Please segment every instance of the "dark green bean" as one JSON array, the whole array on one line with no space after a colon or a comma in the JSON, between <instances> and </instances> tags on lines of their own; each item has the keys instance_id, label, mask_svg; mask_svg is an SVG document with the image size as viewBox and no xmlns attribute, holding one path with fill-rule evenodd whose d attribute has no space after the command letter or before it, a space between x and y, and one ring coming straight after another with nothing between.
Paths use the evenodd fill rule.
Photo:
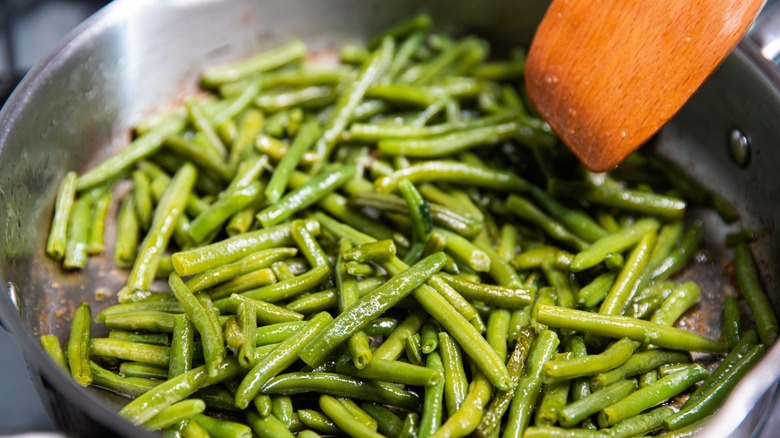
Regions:
<instances>
[{"instance_id":1,"label":"dark green bean","mask_svg":"<svg viewBox=\"0 0 780 438\"><path fill-rule=\"evenodd\" d=\"M766 294L762 288L756 265L747 242L741 242L734 248L735 257L734 268L740 292L750 308L757 330L762 342L766 345L772 345L778 336L778 322L772 306Z\"/></svg>"},{"instance_id":2,"label":"dark green bean","mask_svg":"<svg viewBox=\"0 0 780 438\"><path fill-rule=\"evenodd\" d=\"M377 431L386 436L393 437L397 437L400 435L403 425L403 421L394 413L388 409L378 404L372 403L361 403L360 406L363 410L375 420L377 424Z\"/></svg>"},{"instance_id":3,"label":"dark green bean","mask_svg":"<svg viewBox=\"0 0 780 438\"><path fill-rule=\"evenodd\" d=\"M731 350L738 344L741 334L742 322L738 302L736 297L730 295L725 297L723 315L724 335L728 349Z\"/></svg>"}]
</instances>

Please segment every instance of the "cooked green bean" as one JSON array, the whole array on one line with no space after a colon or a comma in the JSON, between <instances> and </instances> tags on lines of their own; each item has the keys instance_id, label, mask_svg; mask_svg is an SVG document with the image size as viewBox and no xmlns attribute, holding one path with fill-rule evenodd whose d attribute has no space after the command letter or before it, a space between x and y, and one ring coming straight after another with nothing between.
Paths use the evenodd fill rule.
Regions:
<instances>
[{"instance_id":1,"label":"cooked green bean","mask_svg":"<svg viewBox=\"0 0 780 438\"><path fill-rule=\"evenodd\" d=\"M627 396L637 389L637 382L634 380L621 380L592 393L589 396L567 405L561 410L559 418L560 424L565 427L572 427L580 423L588 417L611 405Z\"/></svg>"},{"instance_id":2,"label":"cooked green bean","mask_svg":"<svg viewBox=\"0 0 780 438\"><path fill-rule=\"evenodd\" d=\"M237 81L261 73L277 68L304 57L307 53L307 49L304 43L296 40L283 46L267 51L241 61L230 64L208 68L203 71L201 77L203 83L209 86L214 86L229 82Z\"/></svg>"},{"instance_id":3,"label":"cooked green bean","mask_svg":"<svg viewBox=\"0 0 780 438\"><path fill-rule=\"evenodd\" d=\"M622 316L594 314L583 311L547 305L542 305L537 308L536 318L538 322L555 328L575 330L596 335L614 338L626 337L639 342L646 342L664 348L693 351L712 352L716 353L725 351L725 344L707 339L699 335L684 330Z\"/></svg>"},{"instance_id":4,"label":"cooked green bean","mask_svg":"<svg viewBox=\"0 0 780 438\"><path fill-rule=\"evenodd\" d=\"M540 394L541 398L536 409L536 414L534 424L538 426L548 426L556 424L559 419L560 412L566 404L572 382L567 380L558 382L546 383L543 386Z\"/></svg>"},{"instance_id":5,"label":"cooked green bean","mask_svg":"<svg viewBox=\"0 0 780 438\"><path fill-rule=\"evenodd\" d=\"M167 366L170 359L170 347L138 343L118 339L104 338L93 338L90 343L90 355L114 358L145 363L154 365Z\"/></svg>"},{"instance_id":6,"label":"cooked green bean","mask_svg":"<svg viewBox=\"0 0 780 438\"><path fill-rule=\"evenodd\" d=\"M92 207L91 202L87 197L79 197L73 204L68 220L66 250L62 266L67 269L80 269L85 266L88 258L87 247L89 236L89 229L91 210Z\"/></svg>"},{"instance_id":7,"label":"cooked green bean","mask_svg":"<svg viewBox=\"0 0 780 438\"><path fill-rule=\"evenodd\" d=\"M617 277L612 287L599 308L599 313L607 315L622 315L638 288L639 280L648 263L651 252L657 239L655 231L650 231L641 238L631 252L623 268Z\"/></svg>"},{"instance_id":8,"label":"cooked green bean","mask_svg":"<svg viewBox=\"0 0 780 438\"><path fill-rule=\"evenodd\" d=\"M445 250L454 257L462 262L471 269L478 272L489 272L491 265L491 260L487 253L468 240L458 234L440 228L436 228L434 234L443 244Z\"/></svg>"},{"instance_id":9,"label":"cooked green bean","mask_svg":"<svg viewBox=\"0 0 780 438\"><path fill-rule=\"evenodd\" d=\"M113 195L108 191L97 198L93 204L92 209L92 217L90 223L87 244L87 251L88 255L95 255L102 254L105 248L104 239L106 219Z\"/></svg>"},{"instance_id":10,"label":"cooked green bean","mask_svg":"<svg viewBox=\"0 0 780 438\"><path fill-rule=\"evenodd\" d=\"M690 361L689 354L680 352L658 349L654 349L646 351L640 352L633 355L624 363L618 367L608 371L598 374L591 379L592 385L596 390L607 386L621 380L654 370L663 365L667 364L686 363Z\"/></svg>"},{"instance_id":11,"label":"cooked green bean","mask_svg":"<svg viewBox=\"0 0 780 438\"><path fill-rule=\"evenodd\" d=\"M172 179L171 184L155 210L154 216L148 233L142 243L132 269L129 274L127 283L129 288L133 290L149 290L154 279L159 262L160 255L166 248L176 222L183 213L185 203L187 198L185 194L190 192L196 178L196 170L191 164L185 163Z\"/></svg>"},{"instance_id":12,"label":"cooked green bean","mask_svg":"<svg viewBox=\"0 0 780 438\"><path fill-rule=\"evenodd\" d=\"M421 436L428 436L433 434L440 428L443 416L444 408L444 401L443 397L444 387L444 382L442 378L438 381L425 386L425 391L423 407L418 434ZM426 363L426 369L430 369L439 374L443 374L444 370L442 360L438 352L434 351L427 356Z\"/></svg>"},{"instance_id":13,"label":"cooked green bean","mask_svg":"<svg viewBox=\"0 0 780 438\"><path fill-rule=\"evenodd\" d=\"M275 417L271 415L262 417L250 410L246 414L246 420L256 434L262 438L293 438L294 436L292 432L280 421Z\"/></svg>"},{"instance_id":14,"label":"cooked green bean","mask_svg":"<svg viewBox=\"0 0 780 438\"><path fill-rule=\"evenodd\" d=\"M289 298L315 287L325 281L331 275L331 269L326 265L314 267L304 274L254 289L242 292L241 296L245 298L273 303ZM231 297L218 300L217 305L220 310L231 301L235 304L235 299Z\"/></svg>"},{"instance_id":15,"label":"cooked green bean","mask_svg":"<svg viewBox=\"0 0 780 438\"><path fill-rule=\"evenodd\" d=\"M69 372L69 367L58 338L54 335L42 335L39 339L41 345L44 349L49 357L61 368L66 372Z\"/></svg>"},{"instance_id":16,"label":"cooked green bean","mask_svg":"<svg viewBox=\"0 0 780 438\"><path fill-rule=\"evenodd\" d=\"M46 253L52 258L56 260L61 260L65 257L67 241L67 232L69 219L76 195L78 175L76 172L68 172L63 179L59 186L55 203L53 219L47 242Z\"/></svg>"},{"instance_id":17,"label":"cooked green bean","mask_svg":"<svg viewBox=\"0 0 780 438\"><path fill-rule=\"evenodd\" d=\"M233 215L250 204L260 193L262 186L260 182L256 181L244 187L235 189L213 203L190 223L189 234L196 243L200 243L208 236L218 229Z\"/></svg>"},{"instance_id":18,"label":"cooked green bean","mask_svg":"<svg viewBox=\"0 0 780 438\"><path fill-rule=\"evenodd\" d=\"M724 335L728 349L731 350L738 344L741 334L742 322L738 302L736 297L730 295L725 297L723 316Z\"/></svg>"},{"instance_id":19,"label":"cooked green bean","mask_svg":"<svg viewBox=\"0 0 780 438\"><path fill-rule=\"evenodd\" d=\"M339 400L331 396L322 394L319 399L319 406L323 411L334 423L338 428L342 430L350 436L373 437L381 437L383 436L375 431L375 430L359 421L347 407Z\"/></svg>"},{"instance_id":20,"label":"cooked green bean","mask_svg":"<svg viewBox=\"0 0 780 438\"><path fill-rule=\"evenodd\" d=\"M222 419L213 418L213 417L201 414L196 414L191 418L207 431L210 436L214 438L252 438L252 432L251 428L243 424Z\"/></svg>"},{"instance_id":21,"label":"cooked green bean","mask_svg":"<svg viewBox=\"0 0 780 438\"><path fill-rule=\"evenodd\" d=\"M181 421L192 417L203 412L206 407L205 401L198 399L187 399L173 404L165 408L141 425L148 430L160 430L173 425Z\"/></svg>"},{"instance_id":22,"label":"cooked green bean","mask_svg":"<svg viewBox=\"0 0 780 438\"><path fill-rule=\"evenodd\" d=\"M623 338L614 343L600 354L565 360L552 360L544 363L542 377L545 382L554 382L597 374L617 367L623 364L632 356L635 347L634 342L627 338Z\"/></svg>"},{"instance_id":23,"label":"cooked green bean","mask_svg":"<svg viewBox=\"0 0 780 438\"><path fill-rule=\"evenodd\" d=\"M698 302L700 297L700 290L698 285L692 281L688 281L676 287L672 293L663 302L661 308L657 310L651 319L652 322L664 325L674 325L680 317Z\"/></svg>"},{"instance_id":24,"label":"cooked green bean","mask_svg":"<svg viewBox=\"0 0 780 438\"><path fill-rule=\"evenodd\" d=\"M577 303L581 308L590 309L595 307L604 300L613 286L616 279L616 274L611 272L605 272L596 277L593 281L579 290L576 295Z\"/></svg>"},{"instance_id":25,"label":"cooked green bean","mask_svg":"<svg viewBox=\"0 0 780 438\"><path fill-rule=\"evenodd\" d=\"M419 397L414 393L405 391L395 386L376 382L370 383L366 381L334 373L320 372L293 372L280 375L269 380L262 388L262 392L268 394L277 394L290 395L313 391L338 397L345 397L395 406L410 410L419 410L421 406Z\"/></svg>"},{"instance_id":26,"label":"cooked green bean","mask_svg":"<svg viewBox=\"0 0 780 438\"><path fill-rule=\"evenodd\" d=\"M456 290L467 299L481 301L496 306L511 308L517 308L525 306L531 303L532 299L530 291L522 288L514 288L470 282L446 273L437 274L446 281Z\"/></svg>"},{"instance_id":27,"label":"cooked green bean","mask_svg":"<svg viewBox=\"0 0 780 438\"><path fill-rule=\"evenodd\" d=\"M75 310L71 321L70 334L67 346L67 353L70 372L75 381L80 385L85 387L91 384L93 378L90 365L91 330L92 322L91 310L89 304L85 302L81 302Z\"/></svg>"},{"instance_id":28,"label":"cooked green bean","mask_svg":"<svg viewBox=\"0 0 780 438\"><path fill-rule=\"evenodd\" d=\"M231 237L209 245L184 251L174 253L172 258L177 274L184 276L193 275L213 267L238 260L256 251L293 244L291 233L291 228L289 224L283 224L274 227L266 228ZM319 235L319 225L317 221L306 220L306 228L315 235Z\"/></svg>"},{"instance_id":29,"label":"cooked green bean","mask_svg":"<svg viewBox=\"0 0 780 438\"><path fill-rule=\"evenodd\" d=\"M118 267L127 268L131 267L135 260L139 237L139 225L135 210L134 203L132 195L128 194L121 202L116 225L117 229L121 229L122 233L117 233L114 243L114 262Z\"/></svg>"},{"instance_id":30,"label":"cooked green bean","mask_svg":"<svg viewBox=\"0 0 780 438\"><path fill-rule=\"evenodd\" d=\"M122 396L132 398L138 397L157 386L160 382L155 380L137 377L122 377L119 375L103 368L94 362L90 361L90 369L93 376L92 385L109 390Z\"/></svg>"},{"instance_id":31,"label":"cooked green bean","mask_svg":"<svg viewBox=\"0 0 780 438\"><path fill-rule=\"evenodd\" d=\"M586 242L576 235L571 232L562 224L544 213L525 198L516 195L512 195L508 197L506 205L510 212L531 223L542 229L547 235L571 248L580 251L584 250L589 246Z\"/></svg>"},{"instance_id":32,"label":"cooked green bean","mask_svg":"<svg viewBox=\"0 0 780 438\"><path fill-rule=\"evenodd\" d=\"M235 294L240 293L274 284L276 283L277 278L272 269L268 267L248 272L244 274L236 276L229 280L215 286L207 291L214 301ZM220 267L214 268L203 272L210 272L214 269L227 269L225 264ZM272 265L272 263L267 264Z\"/></svg>"},{"instance_id":33,"label":"cooked green bean","mask_svg":"<svg viewBox=\"0 0 780 438\"><path fill-rule=\"evenodd\" d=\"M105 325L112 330L115 329L135 331L138 330L143 331L156 332L173 333L175 323L176 315L171 313L156 311L133 311L107 315L104 321Z\"/></svg>"},{"instance_id":34,"label":"cooked green bean","mask_svg":"<svg viewBox=\"0 0 780 438\"><path fill-rule=\"evenodd\" d=\"M321 128L318 122L314 119L310 119L303 124L299 132L292 143L287 153L279 162L265 190L265 196L269 203L276 203L282 196L288 181L291 173L299 163L302 156L311 146L321 134Z\"/></svg>"},{"instance_id":35,"label":"cooked green bean","mask_svg":"<svg viewBox=\"0 0 780 438\"><path fill-rule=\"evenodd\" d=\"M139 170L132 172L133 189L132 193L136 215L140 225L144 230L148 230L151 224L153 212L153 205L151 189L151 182L147 174Z\"/></svg>"},{"instance_id":36,"label":"cooked green bean","mask_svg":"<svg viewBox=\"0 0 780 438\"><path fill-rule=\"evenodd\" d=\"M371 261L385 261L396 253L396 247L393 241L388 239L370 243L351 248L351 249L343 253L344 260L349 261L355 261L363 263Z\"/></svg>"},{"instance_id":37,"label":"cooked green bean","mask_svg":"<svg viewBox=\"0 0 780 438\"><path fill-rule=\"evenodd\" d=\"M740 292L749 306L761 340L766 345L772 345L778 336L778 322L772 306L761 286L756 265L747 243L743 241L734 248L735 257L734 268Z\"/></svg>"},{"instance_id":38,"label":"cooked green bean","mask_svg":"<svg viewBox=\"0 0 780 438\"><path fill-rule=\"evenodd\" d=\"M403 421L394 413L388 409L378 404L372 403L361 403L360 406L363 410L375 420L377 424L377 431L385 436L396 437L400 435L403 425Z\"/></svg>"},{"instance_id":39,"label":"cooked green bean","mask_svg":"<svg viewBox=\"0 0 780 438\"><path fill-rule=\"evenodd\" d=\"M245 409L269 379L275 376L292 364L297 358L303 347L322 331L333 318L327 313L323 312L312 318L302 330L284 341L269 355L255 363L251 370L244 376L236 392L235 403L237 407Z\"/></svg>"},{"instance_id":40,"label":"cooked green bean","mask_svg":"<svg viewBox=\"0 0 780 438\"><path fill-rule=\"evenodd\" d=\"M170 359L168 369L168 378L172 378L181 374L188 372L192 367L192 362L194 354L194 336L195 328L190 319L187 315L182 314L177 316L174 324L170 350Z\"/></svg>"},{"instance_id":41,"label":"cooked green bean","mask_svg":"<svg viewBox=\"0 0 780 438\"><path fill-rule=\"evenodd\" d=\"M521 437L529 424L533 407L536 403L542 384L541 376L544 363L551 358L559 343L558 335L550 330L542 330L536 337L530 350L523 374L519 381L510 405L506 428L503 436L512 437Z\"/></svg>"},{"instance_id":42,"label":"cooked green bean","mask_svg":"<svg viewBox=\"0 0 780 438\"><path fill-rule=\"evenodd\" d=\"M613 426L620 421L640 413L645 410L665 401L678 394L702 379L709 373L698 364L666 376L651 385L641 388L618 401L602 409L598 417L598 422L601 427Z\"/></svg>"},{"instance_id":43,"label":"cooked green bean","mask_svg":"<svg viewBox=\"0 0 780 438\"><path fill-rule=\"evenodd\" d=\"M298 413L302 422L305 426L324 434L338 434L342 432L327 416L318 411L310 409L300 409Z\"/></svg>"},{"instance_id":44,"label":"cooked green bean","mask_svg":"<svg viewBox=\"0 0 780 438\"><path fill-rule=\"evenodd\" d=\"M527 182L513 173L497 170L492 170L453 161L426 161L395 172L391 175L377 179L376 186L378 191L386 193L394 191L402 179L407 179L414 183L438 181L444 181L459 184L467 183L475 187L482 187L501 191L518 192L525 192L529 190L530 186Z\"/></svg>"},{"instance_id":45,"label":"cooked green bean","mask_svg":"<svg viewBox=\"0 0 780 438\"><path fill-rule=\"evenodd\" d=\"M336 371L343 374L365 379L370 379L400 384L420 386L434 386L442 381L442 377L441 372L433 369L400 361L373 358L361 370L348 360L339 360L336 365Z\"/></svg>"},{"instance_id":46,"label":"cooked green bean","mask_svg":"<svg viewBox=\"0 0 780 438\"><path fill-rule=\"evenodd\" d=\"M661 281L680 271L689 261L698 247L703 237L703 225L699 222L695 222L684 234L677 245L666 258L661 261L652 273L652 278L656 281Z\"/></svg>"},{"instance_id":47,"label":"cooked green bean","mask_svg":"<svg viewBox=\"0 0 780 438\"><path fill-rule=\"evenodd\" d=\"M184 129L184 119L172 118L157 126L152 130L139 136L128 146L79 177L76 183L76 189L82 191L100 184L113 178L130 168L133 164L142 159L153 154L161 148L164 140L168 136L177 134Z\"/></svg>"},{"instance_id":48,"label":"cooked green bean","mask_svg":"<svg viewBox=\"0 0 780 438\"><path fill-rule=\"evenodd\" d=\"M438 335L440 328L435 321L427 321L423 326L420 331L421 341L421 348L423 354L429 354L432 352L437 350L438 346Z\"/></svg>"},{"instance_id":49,"label":"cooked green bean","mask_svg":"<svg viewBox=\"0 0 780 438\"><path fill-rule=\"evenodd\" d=\"M642 219L631 225L613 234L604 237L598 240L585 250L577 254L571 263L571 270L576 272L585 270L594 266L603 261L609 253L621 252L631 247L641 240L646 234L659 228L660 224L657 220L650 218Z\"/></svg>"}]
</instances>

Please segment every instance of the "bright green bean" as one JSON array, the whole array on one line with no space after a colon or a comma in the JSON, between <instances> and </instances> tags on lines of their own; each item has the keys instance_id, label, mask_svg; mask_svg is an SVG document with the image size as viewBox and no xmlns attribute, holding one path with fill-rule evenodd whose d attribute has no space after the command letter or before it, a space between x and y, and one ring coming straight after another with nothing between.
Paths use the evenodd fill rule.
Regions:
<instances>
[{"instance_id":1,"label":"bright green bean","mask_svg":"<svg viewBox=\"0 0 780 438\"><path fill-rule=\"evenodd\" d=\"M740 292L750 308L758 332L762 342L766 345L772 345L778 336L778 322L772 306L766 294L762 288L756 265L747 243L743 241L735 247L735 257L734 268Z\"/></svg>"},{"instance_id":2,"label":"bright green bean","mask_svg":"<svg viewBox=\"0 0 780 438\"><path fill-rule=\"evenodd\" d=\"M642 219L631 225L613 234L604 237L596 241L587 249L577 254L571 263L571 270L575 272L582 271L597 265L603 261L609 253L621 252L631 247L641 240L646 234L659 228L660 224L657 220L650 218Z\"/></svg>"},{"instance_id":3,"label":"bright green bean","mask_svg":"<svg viewBox=\"0 0 780 438\"><path fill-rule=\"evenodd\" d=\"M91 311L89 304L85 302L81 302L75 310L71 321L70 334L67 346L68 361L71 375L78 384L85 387L91 384L93 378L90 365L91 325L92 320Z\"/></svg>"},{"instance_id":4,"label":"bright green bean","mask_svg":"<svg viewBox=\"0 0 780 438\"><path fill-rule=\"evenodd\" d=\"M46 253L52 258L56 260L61 260L65 257L67 240L67 231L69 219L76 195L78 175L76 172L68 172L63 179L59 186L55 203L53 219L47 242Z\"/></svg>"},{"instance_id":5,"label":"bright green bean","mask_svg":"<svg viewBox=\"0 0 780 438\"><path fill-rule=\"evenodd\" d=\"M497 190L513 192L527 192L530 188L530 184L513 173L497 170L491 170L452 161L426 161L406 168L398 170L391 175L377 179L375 183L378 191L388 193L395 190L401 179L407 179L414 183L438 181L444 181L456 184L468 184L475 187L482 187Z\"/></svg>"}]
</instances>

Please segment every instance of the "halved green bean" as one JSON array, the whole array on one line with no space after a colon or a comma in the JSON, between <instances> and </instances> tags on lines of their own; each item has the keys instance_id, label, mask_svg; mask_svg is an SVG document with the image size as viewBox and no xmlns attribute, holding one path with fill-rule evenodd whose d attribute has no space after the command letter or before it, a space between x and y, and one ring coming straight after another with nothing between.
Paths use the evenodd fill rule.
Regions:
<instances>
[{"instance_id":1,"label":"halved green bean","mask_svg":"<svg viewBox=\"0 0 780 438\"><path fill-rule=\"evenodd\" d=\"M734 248L735 257L734 268L740 292L749 306L761 340L766 345L772 345L778 336L778 322L772 306L766 294L762 288L756 265L747 242L741 242Z\"/></svg>"},{"instance_id":2,"label":"halved green bean","mask_svg":"<svg viewBox=\"0 0 780 438\"><path fill-rule=\"evenodd\" d=\"M71 321L70 332L67 348L68 360L70 372L75 381L80 385L85 387L91 384L93 378L90 366L91 326L92 319L90 305L85 302L81 302L75 310Z\"/></svg>"},{"instance_id":3,"label":"halved green bean","mask_svg":"<svg viewBox=\"0 0 780 438\"><path fill-rule=\"evenodd\" d=\"M128 169L139 160L151 155L160 149L164 140L168 136L177 134L184 129L184 120L179 118L172 118L159 125L152 130L139 136L128 146L79 177L76 183L77 190L82 191L111 179Z\"/></svg>"},{"instance_id":4,"label":"halved green bean","mask_svg":"<svg viewBox=\"0 0 780 438\"><path fill-rule=\"evenodd\" d=\"M694 365L689 368L666 376L651 385L641 388L618 401L602 409L598 417L598 422L601 427L613 426L620 421L638 414L647 409L667 400L683 391L708 375L707 371L699 365Z\"/></svg>"},{"instance_id":5,"label":"halved green bean","mask_svg":"<svg viewBox=\"0 0 780 438\"><path fill-rule=\"evenodd\" d=\"M143 241L132 269L128 277L128 287L133 290L149 290L154 279L159 262L160 256L165 249L178 219L183 213L187 193L191 191L197 175L194 166L186 162L176 174L157 207L149 231Z\"/></svg>"},{"instance_id":6,"label":"halved green bean","mask_svg":"<svg viewBox=\"0 0 780 438\"><path fill-rule=\"evenodd\" d=\"M639 342L646 342L664 348L718 353L725 351L725 344L711 340L691 332L650 322L622 316L597 314L583 311L547 305L540 305L537 310L536 318L538 322L556 328L569 329L606 337L617 338L626 337Z\"/></svg>"},{"instance_id":7,"label":"halved green bean","mask_svg":"<svg viewBox=\"0 0 780 438\"><path fill-rule=\"evenodd\" d=\"M422 407L419 397L414 393L405 391L393 385L371 382L334 373L320 372L293 372L280 375L269 380L262 388L262 392L268 394L279 394L290 395L309 392L313 391L338 397L346 397L388 405L416 411Z\"/></svg>"}]
</instances>

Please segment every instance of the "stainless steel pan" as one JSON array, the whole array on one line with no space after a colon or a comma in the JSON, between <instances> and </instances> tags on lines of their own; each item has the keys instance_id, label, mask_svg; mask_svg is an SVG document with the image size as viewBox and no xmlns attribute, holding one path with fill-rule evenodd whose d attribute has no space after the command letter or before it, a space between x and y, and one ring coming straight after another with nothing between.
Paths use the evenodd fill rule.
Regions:
<instances>
[{"instance_id":1,"label":"stainless steel pan","mask_svg":"<svg viewBox=\"0 0 780 438\"><path fill-rule=\"evenodd\" d=\"M11 332L21 347L45 405L65 431L73 434L137 436L144 433L114 414L123 401L104 392L81 389L47 359L37 341L38 334L53 332L65 339L71 311L80 300L90 300L96 310L108 305L114 298L98 299L119 289L124 273L111 268L109 257L93 259L84 273L65 273L45 257L43 250L57 183L68 169L84 170L128 142L129 127L147 113L166 106L195 89L197 74L203 66L238 58L301 37L313 48L326 52L345 42L358 42L391 23L418 11L428 11L442 31L473 32L487 37L497 47L528 43L547 5L542 1L397 0L391 3L378 0L193 0L189 1L117 0L77 29L61 47L27 76L0 114L0 312L3 328ZM740 225L757 229L759 236L753 248L774 307L780 311L780 234L775 228L780 218L780 78L776 66L762 57L757 44L747 39L651 144L680 167L733 202L743 216ZM714 428L704 436L722 436L733 430L745 436L764 420L780 371L780 346L775 346L730 397L727 404L709 424ZM704 216L709 231L705 244L712 258L684 274L705 284L710 292L700 310L706 321L701 330L716 330L721 297L729 286L722 270L728 255L720 243L727 230L715 217ZM747 153L748 160L735 161L730 149Z\"/></svg>"}]
</instances>

